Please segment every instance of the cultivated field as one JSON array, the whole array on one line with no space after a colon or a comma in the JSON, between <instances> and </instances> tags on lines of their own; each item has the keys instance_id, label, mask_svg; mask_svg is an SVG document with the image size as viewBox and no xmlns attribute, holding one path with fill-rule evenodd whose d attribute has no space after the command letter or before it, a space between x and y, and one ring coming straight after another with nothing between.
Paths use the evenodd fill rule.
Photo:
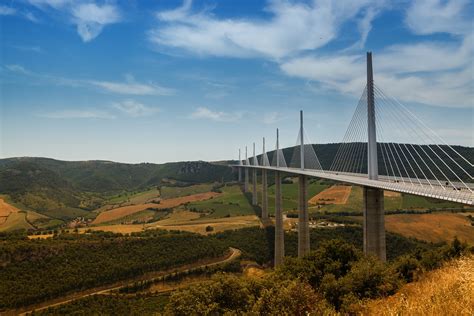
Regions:
<instances>
[{"instance_id":1,"label":"cultivated field","mask_svg":"<svg viewBox=\"0 0 474 316\"><path fill-rule=\"evenodd\" d=\"M155 210L173 208L186 203L211 199L219 195L219 193L211 192L206 192L182 197L162 200L159 204L155 203L149 203L134 205L124 206L100 213L93 222L93 224L98 224L110 222L135 213L148 209L157 209Z\"/></svg>"},{"instance_id":2,"label":"cultivated field","mask_svg":"<svg viewBox=\"0 0 474 316\"><path fill-rule=\"evenodd\" d=\"M318 204L346 204L351 192L352 186L342 185L334 185L329 188L321 192L314 196L309 200L309 204L317 205Z\"/></svg>"},{"instance_id":3,"label":"cultivated field","mask_svg":"<svg viewBox=\"0 0 474 316\"><path fill-rule=\"evenodd\" d=\"M187 208L201 213L207 214L206 217L211 218L219 218L232 216L253 215L256 213L245 196L242 192L239 186L235 185L231 186L226 186L221 188L222 194L214 199L203 201L190 203Z\"/></svg>"},{"instance_id":4,"label":"cultivated field","mask_svg":"<svg viewBox=\"0 0 474 316\"><path fill-rule=\"evenodd\" d=\"M461 240L474 244L474 228L471 224L470 220L464 216L458 214L448 213L434 213L430 214L405 214L389 215L385 217L386 230L401 234L405 236L412 237L419 239L433 242L450 241L456 236Z\"/></svg>"},{"instance_id":5,"label":"cultivated field","mask_svg":"<svg viewBox=\"0 0 474 316\"><path fill-rule=\"evenodd\" d=\"M6 202L3 198L0 198L0 231L6 231L18 229L29 229L34 228L27 222L26 217L27 213Z\"/></svg>"}]
</instances>

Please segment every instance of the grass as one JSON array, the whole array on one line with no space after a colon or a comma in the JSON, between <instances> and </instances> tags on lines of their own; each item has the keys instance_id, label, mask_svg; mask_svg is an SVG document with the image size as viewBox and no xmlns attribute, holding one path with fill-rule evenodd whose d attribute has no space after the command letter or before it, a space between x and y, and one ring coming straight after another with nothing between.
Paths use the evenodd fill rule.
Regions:
<instances>
[{"instance_id":1,"label":"grass","mask_svg":"<svg viewBox=\"0 0 474 316\"><path fill-rule=\"evenodd\" d=\"M183 187L173 186L165 186L161 187L161 195L163 199L167 199L172 198L185 196L199 193L203 193L211 191L214 185L209 183L205 183L203 184L199 184L188 186Z\"/></svg>"},{"instance_id":2,"label":"grass","mask_svg":"<svg viewBox=\"0 0 474 316\"><path fill-rule=\"evenodd\" d=\"M474 256L470 256L461 258L448 263L443 267L428 273L422 277L420 281L405 285L398 293L390 297L368 302L361 314L366 315L474 315Z\"/></svg>"},{"instance_id":3,"label":"grass","mask_svg":"<svg viewBox=\"0 0 474 316\"><path fill-rule=\"evenodd\" d=\"M236 185L221 187L222 194L221 195L210 200L195 202L190 203L187 208L198 212L211 213L205 217L212 218L218 218L234 216L251 215L255 214L254 210L240 189L240 187Z\"/></svg>"}]
</instances>

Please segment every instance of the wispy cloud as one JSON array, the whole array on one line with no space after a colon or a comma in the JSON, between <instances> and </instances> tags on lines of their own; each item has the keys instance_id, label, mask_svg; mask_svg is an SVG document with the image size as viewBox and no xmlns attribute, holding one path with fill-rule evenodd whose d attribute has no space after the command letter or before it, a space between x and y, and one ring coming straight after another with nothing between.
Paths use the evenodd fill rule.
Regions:
<instances>
[{"instance_id":1,"label":"wispy cloud","mask_svg":"<svg viewBox=\"0 0 474 316\"><path fill-rule=\"evenodd\" d=\"M42 53L44 52L42 48L40 46L36 46L20 45L9 45L12 47L18 50L22 51L26 51L38 53Z\"/></svg>"},{"instance_id":2,"label":"wispy cloud","mask_svg":"<svg viewBox=\"0 0 474 316\"><path fill-rule=\"evenodd\" d=\"M279 59L291 56L297 53L316 49L325 45L336 37L342 25L353 18L365 8L371 5L375 5L373 1L363 0L341 1L312 1L306 3L275 0L268 3L266 10L271 17L267 19L220 19L207 12L192 12L191 1L185 1L182 6L174 10L157 12L156 17L162 24L149 32L149 40L159 47L179 49L200 55L240 57L265 57L275 59Z\"/></svg>"},{"instance_id":3,"label":"wispy cloud","mask_svg":"<svg viewBox=\"0 0 474 316\"><path fill-rule=\"evenodd\" d=\"M15 15L16 13L16 9L14 8L3 5L0 5L0 16L3 15Z\"/></svg>"},{"instance_id":4,"label":"wispy cloud","mask_svg":"<svg viewBox=\"0 0 474 316\"><path fill-rule=\"evenodd\" d=\"M105 91L121 94L136 95L170 95L174 94L174 90L169 88L162 87L151 83L149 84L140 83L132 82L118 82L102 81L86 80L85 82L89 83Z\"/></svg>"},{"instance_id":5,"label":"wispy cloud","mask_svg":"<svg viewBox=\"0 0 474 316\"><path fill-rule=\"evenodd\" d=\"M237 112L232 112L214 111L206 107L198 107L190 116L191 118L196 119L205 119L220 122L230 122L239 120L243 117L243 113Z\"/></svg>"},{"instance_id":6,"label":"wispy cloud","mask_svg":"<svg viewBox=\"0 0 474 316\"><path fill-rule=\"evenodd\" d=\"M76 25L78 34L84 42L88 42L96 38L103 30L105 26L119 22L122 20L122 16L118 6L108 3L100 5L92 1L85 2L69 0L27 0L30 4L46 12L52 11L61 13L66 16L70 23ZM35 18L32 14L31 18Z\"/></svg>"},{"instance_id":7,"label":"wispy cloud","mask_svg":"<svg viewBox=\"0 0 474 316\"><path fill-rule=\"evenodd\" d=\"M38 116L48 118L55 119L112 119L116 117L109 112L91 109L90 109L88 110L68 110L58 111L42 114Z\"/></svg>"},{"instance_id":8,"label":"wispy cloud","mask_svg":"<svg viewBox=\"0 0 474 316\"><path fill-rule=\"evenodd\" d=\"M114 108L127 115L133 117L149 116L150 115L156 114L160 110L158 108L154 107L147 106L134 100L128 99L130 100L125 100L122 102L112 104Z\"/></svg>"},{"instance_id":9,"label":"wispy cloud","mask_svg":"<svg viewBox=\"0 0 474 316\"><path fill-rule=\"evenodd\" d=\"M126 95L153 95L160 96L158 95L166 96L173 95L176 91L173 89L161 86L154 83L143 83L135 81L133 77L128 76L124 82L110 81L105 81L86 79L67 78L53 75L36 73L29 70L20 65L12 64L14 65L6 65L5 68L13 73L28 76L37 80L41 83L51 84L75 87L87 87L99 89L104 92Z\"/></svg>"},{"instance_id":10,"label":"wispy cloud","mask_svg":"<svg viewBox=\"0 0 474 316\"><path fill-rule=\"evenodd\" d=\"M263 119L263 123L269 125L275 124L279 122L283 119L283 116L278 112L268 112L270 113L265 113Z\"/></svg>"}]
</instances>

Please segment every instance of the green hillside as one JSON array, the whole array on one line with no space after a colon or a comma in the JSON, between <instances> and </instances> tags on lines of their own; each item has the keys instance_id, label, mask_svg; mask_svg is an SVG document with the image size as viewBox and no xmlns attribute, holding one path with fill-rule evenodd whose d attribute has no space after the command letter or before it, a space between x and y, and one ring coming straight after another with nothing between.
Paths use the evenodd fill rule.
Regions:
<instances>
[{"instance_id":1,"label":"green hillside","mask_svg":"<svg viewBox=\"0 0 474 316\"><path fill-rule=\"evenodd\" d=\"M40 213L56 219L66 220L81 216L87 216L88 211L98 208L112 195L123 192L140 191L166 183L166 185L174 181L175 185L184 186L195 183L200 183L220 181L232 181L234 176L231 169L224 165L218 165L200 161L194 162L183 162L160 164L143 163L139 164L128 164L105 161L79 161L75 162L63 161L45 158L30 158L12 158L0 160L0 194L6 194L15 202L19 203L28 209L32 209Z\"/></svg>"}]
</instances>

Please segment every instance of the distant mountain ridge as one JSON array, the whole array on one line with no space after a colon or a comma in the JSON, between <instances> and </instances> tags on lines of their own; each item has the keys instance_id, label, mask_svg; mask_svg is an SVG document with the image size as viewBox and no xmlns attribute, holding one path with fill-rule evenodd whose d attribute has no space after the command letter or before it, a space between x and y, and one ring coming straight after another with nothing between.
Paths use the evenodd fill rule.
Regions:
<instances>
[{"instance_id":1,"label":"distant mountain ridge","mask_svg":"<svg viewBox=\"0 0 474 316\"><path fill-rule=\"evenodd\" d=\"M0 194L7 194L15 201L35 210L46 213L56 209L67 208L92 210L100 205L104 195L125 191L134 191L160 185L163 179L172 179L182 183L197 183L232 180L234 176L231 169L227 166L201 161L154 164L150 163L132 164L118 163L107 161L64 161L47 158L24 157L0 159Z\"/></svg>"}]
</instances>

